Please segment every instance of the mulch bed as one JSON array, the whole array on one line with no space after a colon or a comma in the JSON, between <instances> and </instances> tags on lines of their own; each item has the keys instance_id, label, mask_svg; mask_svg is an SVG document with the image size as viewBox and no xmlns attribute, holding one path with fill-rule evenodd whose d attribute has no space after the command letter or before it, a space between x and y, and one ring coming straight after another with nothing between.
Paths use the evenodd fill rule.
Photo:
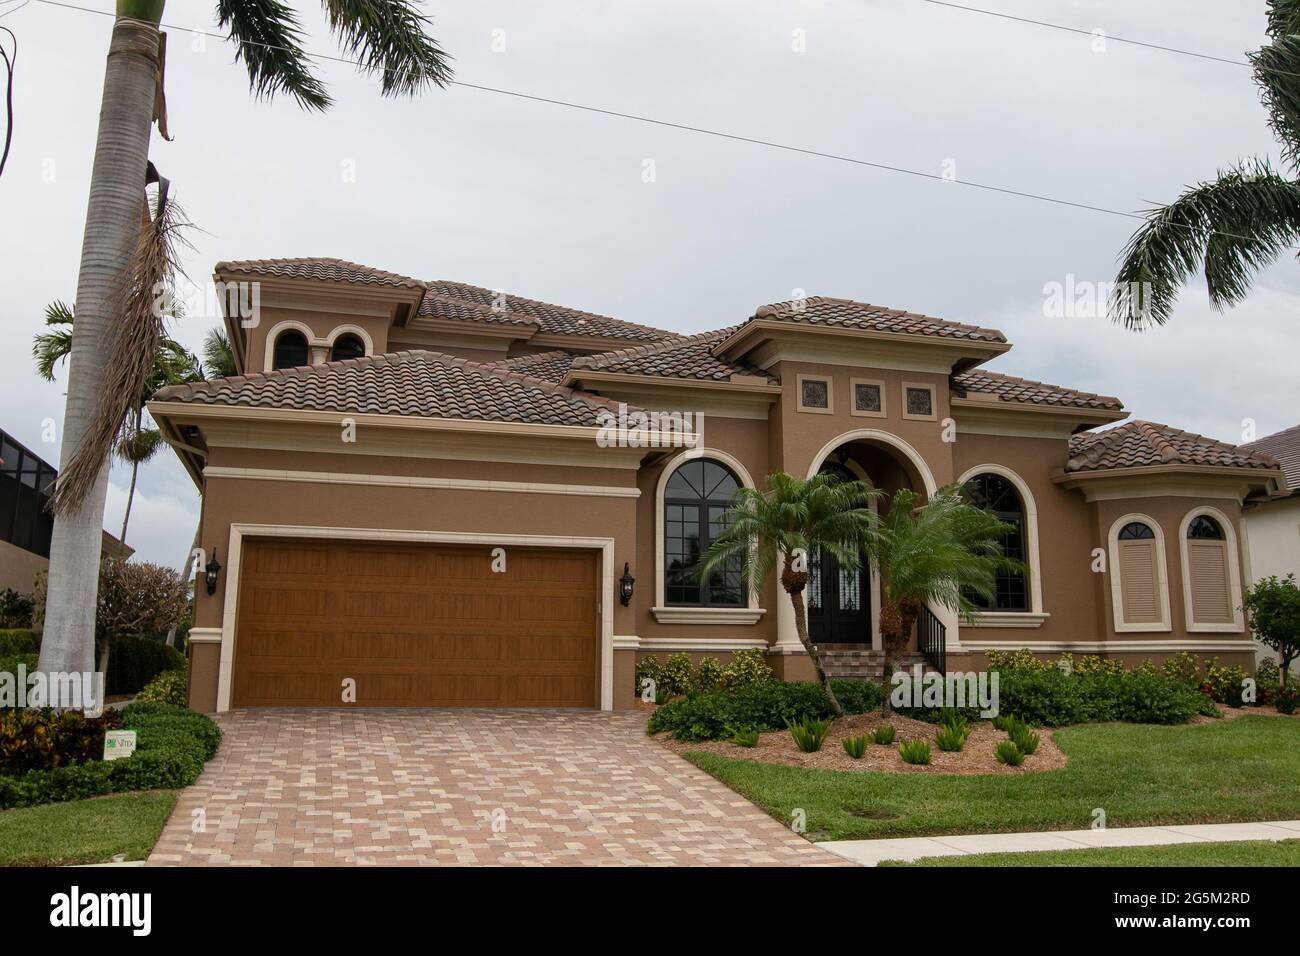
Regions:
<instances>
[{"instance_id":1,"label":"mulch bed","mask_svg":"<svg viewBox=\"0 0 1300 956\"><path fill-rule=\"evenodd\" d=\"M1244 716L1261 716L1288 717L1292 719L1300 719L1300 713L1288 715L1282 714L1271 705L1243 707L1233 707L1222 704L1217 705L1223 716L1219 718L1198 715L1192 719L1190 723L1197 724L1215 723L1223 719L1233 719Z\"/></svg>"},{"instance_id":2,"label":"mulch bed","mask_svg":"<svg viewBox=\"0 0 1300 956\"><path fill-rule=\"evenodd\" d=\"M996 730L989 721L974 723L964 749L959 752L945 752L938 749L935 739L939 726L892 713L887 721L878 711L870 714L848 716L836 720L821 750L813 753L799 752L787 730L763 733L756 748L744 748L728 741L680 742L663 733L654 736L662 745L676 753L709 752L729 758L811 769L969 775L997 773L1020 774L1061 768L1067 764L1067 757L1055 744L1050 729L1039 728L1040 743L1035 753L1027 757L1019 768L1000 764L992 754L996 742L1007 739L1006 733ZM897 731L895 742L887 746L870 743L862 759L854 760L842 748L842 739L864 732L869 733L883 723L891 723ZM906 764L898 752L899 742L922 737L931 743L931 763L927 765Z\"/></svg>"}]
</instances>

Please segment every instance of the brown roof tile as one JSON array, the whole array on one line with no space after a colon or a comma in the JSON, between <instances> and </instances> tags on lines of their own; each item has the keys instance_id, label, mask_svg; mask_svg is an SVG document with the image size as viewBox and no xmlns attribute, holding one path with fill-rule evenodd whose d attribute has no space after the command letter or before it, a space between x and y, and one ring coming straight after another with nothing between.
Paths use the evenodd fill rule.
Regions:
<instances>
[{"instance_id":1,"label":"brown roof tile","mask_svg":"<svg viewBox=\"0 0 1300 956\"><path fill-rule=\"evenodd\" d=\"M962 391L996 395L1001 401L1116 410L1123 410L1123 404L1118 398L1085 392L981 369L975 369L952 376L953 386Z\"/></svg>"},{"instance_id":2,"label":"brown roof tile","mask_svg":"<svg viewBox=\"0 0 1300 956\"><path fill-rule=\"evenodd\" d=\"M1076 434L1069 441L1070 457L1065 471L1073 473L1125 468L1166 465L1213 466L1241 468L1276 469L1278 465L1271 458L1230 444L1156 423L1136 420L1103 431Z\"/></svg>"},{"instance_id":3,"label":"brown roof tile","mask_svg":"<svg viewBox=\"0 0 1300 956\"><path fill-rule=\"evenodd\" d=\"M227 272L352 283L380 285L404 288L425 289L425 283L419 280L355 263L333 258L311 257L256 260L226 261L217 263L214 272L223 273Z\"/></svg>"},{"instance_id":4,"label":"brown roof tile","mask_svg":"<svg viewBox=\"0 0 1300 956\"><path fill-rule=\"evenodd\" d=\"M1277 461L1286 476L1288 487L1292 494L1300 493L1300 424L1243 445L1240 448L1256 453L1267 454Z\"/></svg>"},{"instance_id":5,"label":"brown roof tile","mask_svg":"<svg viewBox=\"0 0 1300 956\"><path fill-rule=\"evenodd\" d=\"M449 419L597 427L600 409L618 409L616 403L522 374L434 352L414 351L372 356L324 364L167 387L155 394L155 400L200 403L204 404L365 414L382 414Z\"/></svg>"},{"instance_id":6,"label":"brown roof tile","mask_svg":"<svg viewBox=\"0 0 1300 956\"><path fill-rule=\"evenodd\" d=\"M676 333L627 322L609 317L506 294L489 289L447 280L432 280L427 285L427 292L417 311L417 315L458 320L483 321L536 327L540 332L550 334L617 338L650 342L679 337Z\"/></svg>"},{"instance_id":7,"label":"brown roof tile","mask_svg":"<svg viewBox=\"0 0 1300 956\"><path fill-rule=\"evenodd\" d=\"M821 296L763 305L754 314L754 319L770 319L805 324L905 334L922 335L986 342L1005 343L1006 337L998 331L846 299Z\"/></svg>"},{"instance_id":8,"label":"brown roof tile","mask_svg":"<svg viewBox=\"0 0 1300 956\"><path fill-rule=\"evenodd\" d=\"M512 370L536 378L556 384L563 383L573 363L575 356L562 350L554 350L546 352L525 355L490 363L493 367Z\"/></svg>"},{"instance_id":9,"label":"brown roof tile","mask_svg":"<svg viewBox=\"0 0 1300 956\"><path fill-rule=\"evenodd\" d=\"M578 357L573 362L574 369L587 369L624 374L722 381L728 381L733 374L757 376L771 383L778 382L775 377L746 363L725 360L713 354L713 346L738 330L740 325L671 341Z\"/></svg>"}]
</instances>

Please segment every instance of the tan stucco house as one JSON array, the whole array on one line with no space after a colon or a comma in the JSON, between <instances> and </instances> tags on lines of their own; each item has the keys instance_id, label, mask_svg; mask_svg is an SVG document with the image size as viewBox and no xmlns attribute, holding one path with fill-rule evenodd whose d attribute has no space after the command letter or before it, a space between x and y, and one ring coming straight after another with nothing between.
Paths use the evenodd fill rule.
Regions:
<instances>
[{"instance_id":1,"label":"tan stucco house","mask_svg":"<svg viewBox=\"0 0 1300 956\"><path fill-rule=\"evenodd\" d=\"M798 680L811 674L785 596L744 594L734 568L700 584L687 570L708 541L731 491L781 469L803 477L829 467L890 490L905 486L927 493L954 481L1018 529L1006 544L1030 569L1000 580L997 602L967 623L940 609L927 618L917 651L948 669L982 669L988 648L1101 654L1134 662L1187 649L1248 665L1253 657L1240 612L1242 506L1285 488L1274 459L1160 424L1130 420L1119 399L1012 377L987 368L1012 347L998 331L842 299L819 297L766 305L729 327L691 337L449 281L422 281L330 258L220 263L215 278L224 284L258 283L257 314L226 319L243 375L161 390L149 407L203 495L201 543L221 567L211 593L199 586L192 639L191 703L204 711L271 705L629 707L636 659L680 651L723 658L740 649L762 648L779 676ZM876 588L869 573L845 573L826 564L810 587L811 628L834 668L873 661ZM691 423L675 444L646 447L640 414L674 412Z\"/></svg>"}]
</instances>

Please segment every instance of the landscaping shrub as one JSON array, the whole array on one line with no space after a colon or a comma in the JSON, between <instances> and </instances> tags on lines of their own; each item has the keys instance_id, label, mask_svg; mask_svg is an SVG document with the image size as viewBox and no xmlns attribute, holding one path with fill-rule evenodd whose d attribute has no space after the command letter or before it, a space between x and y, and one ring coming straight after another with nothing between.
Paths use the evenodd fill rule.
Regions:
<instances>
[{"instance_id":1,"label":"landscaping shrub","mask_svg":"<svg viewBox=\"0 0 1300 956\"><path fill-rule=\"evenodd\" d=\"M0 775L12 776L99 759L102 755L105 732L122 726L122 715L115 711L107 711L98 718L89 718L79 711L66 710L59 712L48 709L23 708L0 712Z\"/></svg>"},{"instance_id":2,"label":"landscaping shrub","mask_svg":"<svg viewBox=\"0 0 1300 956\"><path fill-rule=\"evenodd\" d=\"M742 747L751 748L757 746L760 737L760 733L757 729L751 728L743 728L738 730L728 729L732 742Z\"/></svg>"},{"instance_id":3,"label":"landscaping shrub","mask_svg":"<svg viewBox=\"0 0 1300 956\"><path fill-rule=\"evenodd\" d=\"M29 654L38 654L40 646L40 632L28 629L2 629L0 633L0 657Z\"/></svg>"},{"instance_id":4,"label":"landscaping shrub","mask_svg":"<svg viewBox=\"0 0 1300 956\"><path fill-rule=\"evenodd\" d=\"M696 666L692 680L692 689L696 692L708 692L716 689L721 686L723 675L723 668L717 657L707 656L701 659Z\"/></svg>"},{"instance_id":5,"label":"landscaping shrub","mask_svg":"<svg viewBox=\"0 0 1300 956\"><path fill-rule=\"evenodd\" d=\"M675 739L687 741L722 739L732 734L729 728L745 727L764 731L779 730L807 718L823 718L831 716L830 704L818 685L810 682L785 682L766 680L731 689L715 691L673 701L658 708L647 723L648 733L669 732ZM865 713L880 706L881 690L877 685L860 681L834 680L831 686L846 713Z\"/></svg>"},{"instance_id":6,"label":"landscaping shrub","mask_svg":"<svg viewBox=\"0 0 1300 956\"><path fill-rule=\"evenodd\" d=\"M829 733L832 723L831 719L818 719L806 717L802 721L788 723L787 727L796 745L800 751L807 753L819 751Z\"/></svg>"},{"instance_id":7,"label":"landscaping shrub","mask_svg":"<svg viewBox=\"0 0 1300 956\"><path fill-rule=\"evenodd\" d=\"M22 594L7 588L0 591L0 629L32 628L35 609L35 598L30 594Z\"/></svg>"},{"instance_id":8,"label":"landscaping shrub","mask_svg":"<svg viewBox=\"0 0 1300 956\"><path fill-rule=\"evenodd\" d=\"M1272 658L1266 658L1258 663L1256 674L1256 682L1259 693L1257 703L1269 703L1281 687L1281 676L1278 662Z\"/></svg>"},{"instance_id":9,"label":"landscaping shrub","mask_svg":"<svg viewBox=\"0 0 1300 956\"><path fill-rule=\"evenodd\" d=\"M692 664L689 655L683 652L670 654L660 671L660 686L670 695L681 695L689 693L692 688Z\"/></svg>"},{"instance_id":10,"label":"landscaping shrub","mask_svg":"<svg viewBox=\"0 0 1300 956\"><path fill-rule=\"evenodd\" d=\"M1167 676L1138 670L1115 673L1108 670L1068 674L1051 669L1024 669L1005 671L1000 675L999 702L1000 715L1014 716L1034 725L1055 727L1087 722L1117 720L1138 723L1173 724L1185 722L1202 710L1203 704L1198 691Z\"/></svg>"},{"instance_id":11,"label":"landscaping shrub","mask_svg":"<svg viewBox=\"0 0 1300 956\"><path fill-rule=\"evenodd\" d=\"M1036 750L1040 742L1040 736L1023 723L1019 723L1009 733L1010 740L1023 755L1032 755Z\"/></svg>"},{"instance_id":12,"label":"landscaping shrub","mask_svg":"<svg viewBox=\"0 0 1300 956\"><path fill-rule=\"evenodd\" d=\"M139 703L130 705L121 712L109 711L103 716L109 720L118 719L123 729L137 730L137 750L131 757L110 761L89 758L102 754L102 733L99 754L90 755L82 762L26 772L20 775L0 775L0 808L5 808L78 799L119 791L154 789L173 789L188 786L197 779L205 762L215 754L221 736L219 728L209 718L184 708L164 703Z\"/></svg>"},{"instance_id":13,"label":"landscaping shrub","mask_svg":"<svg viewBox=\"0 0 1300 956\"><path fill-rule=\"evenodd\" d=\"M867 733L863 733L858 735L845 738L842 742L844 751L853 759L861 759L864 755L868 747L869 739Z\"/></svg>"},{"instance_id":14,"label":"landscaping shrub","mask_svg":"<svg viewBox=\"0 0 1300 956\"><path fill-rule=\"evenodd\" d=\"M158 675L146 685L134 698L136 702L159 702L184 707L188 702L188 673L184 670L168 670Z\"/></svg>"},{"instance_id":15,"label":"landscaping shrub","mask_svg":"<svg viewBox=\"0 0 1300 956\"><path fill-rule=\"evenodd\" d=\"M874 729L872 736L873 741L878 745L889 745L893 743L896 737L896 728L891 724L883 724Z\"/></svg>"},{"instance_id":16,"label":"landscaping shrub","mask_svg":"<svg viewBox=\"0 0 1300 956\"><path fill-rule=\"evenodd\" d=\"M1025 647L1014 651L1004 651L988 650L984 652L988 663L988 670L996 670L1004 672L1018 670L1029 670L1033 671L1053 669L1054 665L1048 661L1041 660Z\"/></svg>"},{"instance_id":17,"label":"landscaping shrub","mask_svg":"<svg viewBox=\"0 0 1300 956\"><path fill-rule=\"evenodd\" d=\"M1288 681L1285 687L1279 688L1274 699L1275 706L1279 713L1289 715L1295 713L1300 704L1300 681L1293 679Z\"/></svg>"},{"instance_id":18,"label":"landscaping shrub","mask_svg":"<svg viewBox=\"0 0 1300 956\"><path fill-rule=\"evenodd\" d=\"M111 695L133 695L140 691L159 674L169 670L183 670L186 666L185 657L179 651L159 641L147 638L123 636L113 642L106 679L107 685L106 692Z\"/></svg>"},{"instance_id":19,"label":"landscaping shrub","mask_svg":"<svg viewBox=\"0 0 1300 956\"><path fill-rule=\"evenodd\" d=\"M653 685L657 690L661 682L662 672L662 666L655 655L648 655L637 662L635 666L635 693L639 698L647 691L646 681L653 682Z\"/></svg>"},{"instance_id":20,"label":"landscaping shrub","mask_svg":"<svg viewBox=\"0 0 1300 956\"><path fill-rule=\"evenodd\" d=\"M970 725L968 719L954 708L945 713L942 718L943 727L936 733L936 743L941 751L950 752L958 752L962 750L970 732Z\"/></svg>"},{"instance_id":21,"label":"landscaping shrub","mask_svg":"<svg viewBox=\"0 0 1300 956\"><path fill-rule=\"evenodd\" d=\"M899 753L905 763L919 765L928 765L931 761L931 750L927 740L915 739L900 744Z\"/></svg>"},{"instance_id":22,"label":"landscaping shrub","mask_svg":"<svg viewBox=\"0 0 1300 956\"><path fill-rule=\"evenodd\" d=\"M1300 655L1300 589L1294 573L1282 579L1272 576L1256 581L1243 596L1243 606L1250 628L1258 640L1278 652L1280 670L1290 673L1290 663Z\"/></svg>"},{"instance_id":23,"label":"landscaping shrub","mask_svg":"<svg viewBox=\"0 0 1300 956\"><path fill-rule=\"evenodd\" d=\"M1202 691L1208 690L1208 695L1216 702L1239 708L1243 704L1242 696L1244 689L1244 683L1248 676L1245 670L1240 665L1220 665L1219 658L1215 657L1206 662Z\"/></svg>"},{"instance_id":24,"label":"landscaping shrub","mask_svg":"<svg viewBox=\"0 0 1300 956\"><path fill-rule=\"evenodd\" d=\"M764 652L760 649L751 649L737 652L723 669L722 678L722 686L727 689L734 689L752 684L774 681L775 677L767 663Z\"/></svg>"},{"instance_id":25,"label":"landscaping shrub","mask_svg":"<svg viewBox=\"0 0 1300 956\"><path fill-rule=\"evenodd\" d=\"M1005 740L997 743L994 749L995 758L998 762L1012 766L1019 766L1023 764L1025 756L1013 741Z\"/></svg>"}]
</instances>

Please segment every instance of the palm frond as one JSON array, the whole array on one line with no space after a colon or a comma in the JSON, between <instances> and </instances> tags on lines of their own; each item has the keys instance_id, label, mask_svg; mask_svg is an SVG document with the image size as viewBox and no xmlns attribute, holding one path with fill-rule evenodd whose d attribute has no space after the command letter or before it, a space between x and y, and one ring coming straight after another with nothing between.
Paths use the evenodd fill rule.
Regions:
<instances>
[{"instance_id":1,"label":"palm frond","mask_svg":"<svg viewBox=\"0 0 1300 956\"><path fill-rule=\"evenodd\" d=\"M165 445L161 431L155 428L142 428L120 436L115 452L122 461L138 465L146 463L154 457Z\"/></svg>"},{"instance_id":2,"label":"palm frond","mask_svg":"<svg viewBox=\"0 0 1300 956\"><path fill-rule=\"evenodd\" d=\"M324 6L331 28L348 54L356 58L363 72L381 75L381 88L384 95L414 95L432 84L444 89L451 81L450 57L426 31L431 21L405 0L324 0Z\"/></svg>"},{"instance_id":3,"label":"palm frond","mask_svg":"<svg viewBox=\"0 0 1300 956\"><path fill-rule=\"evenodd\" d=\"M202 371L209 378L218 378L233 377L238 373L234 353L227 335L219 326L210 330L205 337L202 347Z\"/></svg>"},{"instance_id":4,"label":"palm frond","mask_svg":"<svg viewBox=\"0 0 1300 956\"><path fill-rule=\"evenodd\" d=\"M245 62L251 87L257 97L270 99L279 93L288 93L304 108L325 112L332 102L323 84L312 72L310 58L301 45L302 33L298 19L291 7L276 0L218 0L217 13L219 27L228 31L228 38L238 44L236 59Z\"/></svg>"},{"instance_id":5,"label":"palm frond","mask_svg":"<svg viewBox=\"0 0 1300 956\"><path fill-rule=\"evenodd\" d=\"M48 381L53 381L56 366L71 354L74 317L73 309L59 299L47 305L45 312L45 325L61 327L38 334L34 337L32 353L36 363L38 375Z\"/></svg>"},{"instance_id":6,"label":"palm frond","mask_svg":"<svg viewBox=\"0 0 1300 956\"><path fill-rule=\"evenodd\" d=\"M1223 171L1215 181L1196 184L1170 205L1150 210L1147 221L1130 240L1124 252L1111 301L1111 317L1133 330L1168 321L1181 287L1203 263L1211 304L1219 311L1244 299L1257 272L1272 262L1300 236L1300 185L1280 177L1265 160L1252 160Z\"/></svg>"},{"instance_id":7,"label":"palm frond","mask_svg":"<svg viewBox=\"0 0 1300 956\"><path fill-rule=\"evenodd\" d=\"M1270 37L1279 38L1295 34L1300 34L1300 0L1268 0L1267 7L1267 32Z\"/></svg>"}]
</instances>

